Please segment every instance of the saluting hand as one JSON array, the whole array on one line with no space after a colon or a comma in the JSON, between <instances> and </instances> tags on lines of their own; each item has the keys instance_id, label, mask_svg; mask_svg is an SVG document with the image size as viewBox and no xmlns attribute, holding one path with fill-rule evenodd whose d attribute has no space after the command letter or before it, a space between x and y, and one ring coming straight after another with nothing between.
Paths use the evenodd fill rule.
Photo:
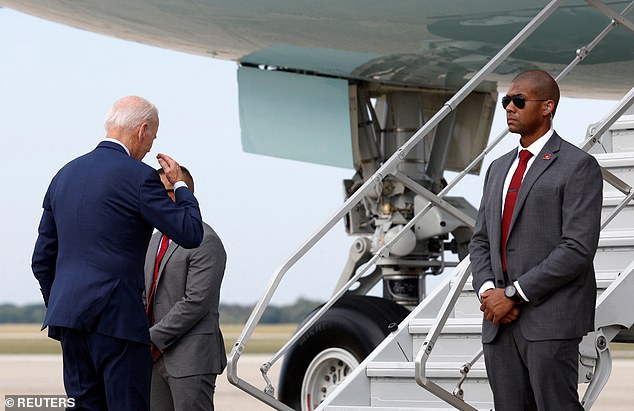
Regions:
<instances>
[{"instance_id":1,"label":"saluting hand","mask_svg":"<svg viewBox=\"0 0 634 411\"><path fill-rule=\"evenodd\" d=\"M184 181L184 176L180 166L174 159L165 154L159 153L157 156L158 161L165 174L166 177L171 184L174 184L178 181Z\"/></svg>"}]
</instances>

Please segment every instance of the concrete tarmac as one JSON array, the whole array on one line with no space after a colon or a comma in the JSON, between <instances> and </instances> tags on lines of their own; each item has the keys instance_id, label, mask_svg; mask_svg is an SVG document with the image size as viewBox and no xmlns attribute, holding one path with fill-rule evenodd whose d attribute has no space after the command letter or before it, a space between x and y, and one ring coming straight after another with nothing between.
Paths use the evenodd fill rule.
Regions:
<instances>
[{"instance_id":1,"label":"concrete tarmac","mask_svg":"<svg viewBox=\"0 0 634 411\"><path fill-rule=\"evenodd\" d=\"M4 396L8 394L28 394L33 395L52 394L56 395L64 394L62 374L62 363L60 355L0 355L0 399L4 400ZM596 411L630 411L634 409L634 358L616 358L613 362L612 374L609 381L592 409ZM218 378L215 399L215 409L219 411L248 411L271 410L270 407L248 395L228 382L225 374ZM259 370L259 366L271 357L264 355L243 355L238 363L240 377L261 389L266 386ZM279 368L277 363L268 374L274 386L277 386Z\"/></svg>"}]
</instances>

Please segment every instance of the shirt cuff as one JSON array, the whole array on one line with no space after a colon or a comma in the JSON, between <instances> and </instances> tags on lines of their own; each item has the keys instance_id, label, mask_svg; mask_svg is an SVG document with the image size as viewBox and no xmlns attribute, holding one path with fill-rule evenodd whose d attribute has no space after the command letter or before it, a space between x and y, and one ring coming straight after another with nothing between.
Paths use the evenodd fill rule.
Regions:
<instances>
[{"instance_id":1,"label":"shirt cuff","mask_svg":"<svg viewBox=\"0 0 634 411\"><path fill-rule=\"evenodd\" d=\"M181 187L185 187L188 188L187 184L183 181L181 180L182 181L177 181L174 185L174 190L176 190Z\"/></svg>"},{"instance_id":2,"label":"shirt cuff","mask_svg":"<svg viewBox=\"0 0 634 411\"><path fill-rule=\"evenodd\" d=\"M514 283L513 283L517 291L523 299L527 302L529 302L529 300L521 288L518 281L514 281Z\"/></svg>"},{"instance_id":3,"label":"shirt cuff","mask_svg":"<svg viewBox=\"0 0 634 411\"><path fill-rule=\"evenodd\" d=\"M481 286L478 292L478 296L481 300L481 297L482 293L483 293L489 289L491 289L495 288L493 281L489 280L488 280Z\"/></svg>"}]
</instances>

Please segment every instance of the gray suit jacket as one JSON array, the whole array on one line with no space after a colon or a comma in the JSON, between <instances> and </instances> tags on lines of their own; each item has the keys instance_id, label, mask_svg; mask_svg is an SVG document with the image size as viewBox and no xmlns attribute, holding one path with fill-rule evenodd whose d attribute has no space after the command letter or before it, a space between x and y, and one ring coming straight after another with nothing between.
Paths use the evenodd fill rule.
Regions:
<instances>
[{"instance_id":1,"label":"gray suit jacket","mask_svg":"<svg viewBox=\"0 0 634 411\"><path fill-rule=\"evenodd\" d=\"M204 235L202 243L198 248L187 250L171 242L161 263L154 298L154 311L155 323L150 329L151 341L162 351L167 372L174 377L182 377L203 374L221 374L226 365L226 355L223 338L219 326L219 297L226 261L226 255L222 242L210 226L204 223ZM153 272L161 234L157 232L152 236L148 249L145 262L145 295L149 296L153 278Z\"/></svg>"},{"instance_id":2,"label":"gray suit jacket","mask_svg":"<svg viewBox=\"0 0 634 411\"><path fill-rule=\"evenodd\" d=\"M525 175L518 196L511 223L507 245L507 271L511 282L517 280L530 302L521 306L518 320L524 337L530 341L577 338L594 329L594 313L596 294L596 286L593 261L599 239L603 182L600 169L595 158L562 139L554 133ZM473 276L473 286L476 291L489 279L499 288L505 286L500 254L501 242L502 191L505 178L518 152L514 150L492 162L486 176L482 200L470 248ZM483 324L483 343L491 342L497 333L498 326L484 319Z\"/></svg>"}]
</instances>

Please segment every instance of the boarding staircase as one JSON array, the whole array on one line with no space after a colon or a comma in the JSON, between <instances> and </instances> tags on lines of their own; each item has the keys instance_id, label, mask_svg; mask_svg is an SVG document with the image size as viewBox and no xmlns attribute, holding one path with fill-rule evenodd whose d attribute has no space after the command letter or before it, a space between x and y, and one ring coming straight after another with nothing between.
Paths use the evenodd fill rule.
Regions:
<instances>
[{"instance_id":1,"label":"boarding staircase","mask_svg":"<svg viewBox=\"0 0 634 411\"><path fill-rule=\"evenodd\" d=\"M481 330L482 316L476 294L471 285L468 257L456 269L456 273L442 284L415 309L390 336L349 376L345 382L322 403L318 410L329 411L341 410L352 411L374 409L383 411L413 409L431 411L451 409L480 410L493 410L492 397L481 353ZM579 384L589 384L583 401L585 409L590 409L609 376L611 365L608 341L634 343L632 293L634 289L634 204L629 201L633 195L634 177L634 107L630 112L615 122L591 150L603 169L605 177L602 216L603 227L595 260L597 289L598 293L596 331L585 337L581 345ZM589 128L589 135L597 124Z\"/></svg>"},{"instance_id":2,"label":"boarding staircase","mask_svg":"<svg viewBox=\"0 0 634 411\"><path fill-rule=\"evenodd\" d=\"M492 397L482 356L481 333L482 316L476 294L471 285L468 257L459 264L454 275L443 283L410 314L402 323L320 406L317 410L330 411L344 410L351 411L372 409L383 411L415 409L429 411L453 409L476 410L493 410ZM592 151L607 175L611 174L627 186L615 186L605 183L602 219L604 223L595 260L598 296L597 305L597 331L585 337L581 345L579 382L589 384L583 401L585 409L589 409L607 380L611 368L608 341L634 342L631 326L634 321L632 295L634 288L634 206L627 198L634 183L634 109L631 114L624 116L614 124L601 140L607 152ZM620 213L614 214L615 208L622 206ZM629 190L626 195L620 189Z\"/></svg>"},{"instance_id":3,"label":"boarding staircase","mask_svg":"<svg viewBox=\"0 0 634 411\"><path fill-rule=\"evenodd\" d=\"M352 411L373 409L379 411L413 410L436 411L451 409L470 410L493 410L493 402L482 355L481 332L482 314L479 310L480 303L471 285L470 261L466 256L443 282L416 307L391 333L318 407L317 411ZM611 368L610 342L634 342L634 219L634 122L634 86L601 122L590 126L581 148L595 155L602 168L604 180L604 194L601 235L595 261L598 296L596 308L596 330L585 337L580 345L579 384L587 384L583 398L584 409L590 409L609 377ZM441 198L500 142L508 131L503 132L452 182L436 196L400 175L394 167L417 143L447 115L560 5L561 1L553 0L466 85L377 171L375 179L364 184L341 208L273 277L263 299L257 304L230 356L228 374L230 382L276 409L290 411L289 407L274 399L274 388L267 374L273 363L280 359L288 348L366 272L361 270L336 292L261 369L267 387L263 391L238 377L237 362L262 314L285 273L371 189L376 181L390 173L430 201L430 205L403 227L403 233L432 207L441 207L444 211L465 222L467 218ZM605 8L601 1L585 0L613 20L587 47L580 48L574 60L555 79L560 82L618 23L634 32L634 24L624 18L634 7L634 0L619 14ZM399 239L397 235L376 254L386 252Z\"/></svg>"}]
</instances>

